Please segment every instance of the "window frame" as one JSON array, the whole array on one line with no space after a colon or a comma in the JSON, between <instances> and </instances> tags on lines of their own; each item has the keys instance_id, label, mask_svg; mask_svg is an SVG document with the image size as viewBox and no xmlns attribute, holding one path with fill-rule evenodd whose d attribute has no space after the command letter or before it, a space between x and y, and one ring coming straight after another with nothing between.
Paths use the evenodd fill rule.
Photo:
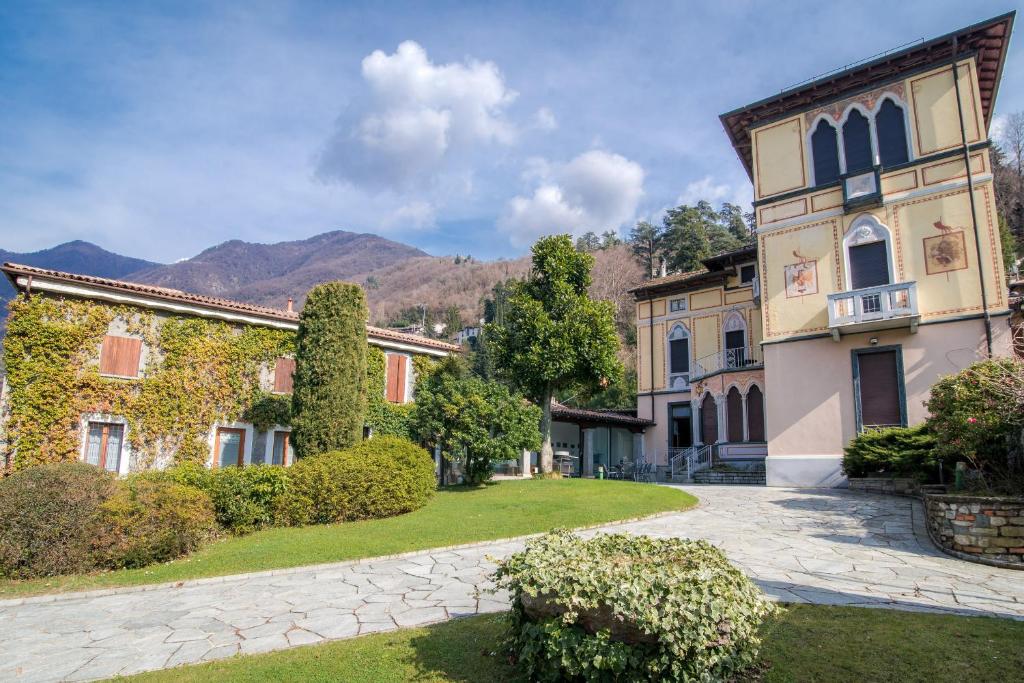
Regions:
<instances>
[{"instance_id":1,"label":"window frame","mask_svg":"<svg viewBox=\"0 0 1024 683\"><path fill-rule=\"evenodd\" d=\"M842 244L845 291L854 291L852 284L852 274L849 250L851 246L858 246L880 241L884 241L886 246L886 259L890 285L897 284L893 244L892 231L875 216L870 213L863 213L855 218L843 238Z\"/></svg>"},{"instance_id":2,"label":"window frame","mask_svg":"<svg viewBox=\"0 0 1024 683\"><path fill-rule=\"evenodd\" d=\"M688 312L688 305L687 296L681 297L669 300L669 313L680 312Z\"/></svg>"},{"instance_id":3,"label":"window frame","mask_svg":"<svg viewBox=\"0 0 1024 683\"><path fill-rule=\"evenodd\" d=\"M809 152L809 176L811 180L811 187L816 187L820 185L834 185L840 183L843 175L845 166L844 161L841 129L827 113L821 113L813 120L806 133L806 148ZM836 155L838 167L838 173L836 179L825 181L818 180L815 164L816 157L814 145L814 135L822 122L831 127L836 134L835 140L836 146Z\"/></svg>"},{"instance_id":4,"label":"window frame","mask_svg":"<svg viewBox=\"0 0 1024 683\"><path fill-rule=\"evenodd\" d=\"M665 338L665 343L666 385L669 390L685 389L690 386L690 376L693 371L693 346L691 342L691 335L687 327L681 322L676 322L671 327ZM683 341L687 341L687 362L688 368L687 372L672 373L671 345L673 341ZM674 386L676 378L681 378L683 384L679 387Z\"/></svg>"},{"instance_id":5,"label":"window frame","mask_svg":"<svg viewBox=\"0 0 1024 683\"><path fill-rule=\"evenodd\" d=\"M861 435L865 430L863 422L861 399L862 399L860 370L859 360L861 356L881 353L895 352L898 399L900 410L900 426L906 428L908 424L905 378L902 348L902 344L893 344L891 345L879 346L851 349L851 356L854 400L856 427L856 433Z\"/></svg>"},{"instance_id":6,"label":"window frame","mask_svg":"<svg viewBox=\"0 0 1024 683\"><path fill-rule=\"evenodd\" d=\"M246 452L245 448L248 429L244 427L236 427L224 425L216 425L214 428L214 439L211 469L216 469L222 466L220 462L220 438L222 432L236 432L240 434L239 449L237 463L229 466L245 467L246 463Z\"/></svg>"},{"instance_id":7,"label":"window frame","mask_svg":"<svg viewBox=\"0 0 1024 683\"><path fill-rule=\"evenodd\" d=\"M739 268L739 272L740 284L744 286L751 285L757 276L757 269L755 263L741 265ZM745 280L743 273L747 268L751 269L752 274L750 279Z\"/></svg>"},{"instance_id":8,"label":"window frame","mask_svg":"<svg viewBox=\"0 0 1024 683\"><path fill-rule=\"evenodd\" d=\"M871 118L872 130L877 161L877 165L884 171L902 166L914 160L912 138L912 132L909 122L909 107L894 94L886 93L879 98L872 112ZM902 114L902 120L906 157L905 161L887 165L883 162L881 152L881 143L878 130L878 123L877 119L886 101L891 102Z\"/></svg>"},{"instance_id":9,"label":"window frame","mask_svg":"<svg viewBox=\"0 0 1024 683\"><path fill-rule=\"evenodd\" d=\"M87 418L85 420L85 434L82 457L82 461L88 464L89 438L91 429L94 425L103 427L99 449L99 461L96 466L105 471L120 474L124 460L125 448L125 439L127 432L127 425L123 422L114 421L100 418ZM121 429L121 439L118 447L116 468L112 470L106 467L108 439L111 426Z\"/></svg>"}]
</instances>

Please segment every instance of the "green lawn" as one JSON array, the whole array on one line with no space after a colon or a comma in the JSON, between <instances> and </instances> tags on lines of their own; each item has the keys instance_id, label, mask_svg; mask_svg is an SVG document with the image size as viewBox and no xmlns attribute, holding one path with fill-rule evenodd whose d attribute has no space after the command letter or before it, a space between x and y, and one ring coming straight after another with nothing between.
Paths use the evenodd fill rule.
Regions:
<instances>
[{"instance_id":1,"label":"green lawn","mask_svg":"<svg viewBox=\"0 0 1024 683\"><path fill-rule=\"evenodd\" d=\"M966 681L977 683L1017 680L1024 665L1024 623L1000 619L923 614L876 609L801 605L788 607L784 614L766 627L761 667L744 680L761 683L819 681L833 683L908 682L951 683ZM256 656L234 658L213 663L145 674L130 680L167 682L216 681L336 681L376 683L395 681L521 681L525 679L498 650L504 627L501 616L490 615L452 621L431 627L405 630Z\"/></svg>"},{"instance_id":2,"label":"green lawn","mask_svg":"<svg viewBox=\"0 0 1024 683\"><path fill-rule=\"evenodd\" d=\"M504 481L481 488L453 488L440 491L422 510L392 518L325 526L269 529L239 538L229 538L210 545L186 558L147 568L15 582L0 580L0 599L43 593L164 582L364 558L541 532L554 528L584 526L691 507L697 499L677 489L629 482L572 479L568 480Z\"/></svg>"}]
</instances>

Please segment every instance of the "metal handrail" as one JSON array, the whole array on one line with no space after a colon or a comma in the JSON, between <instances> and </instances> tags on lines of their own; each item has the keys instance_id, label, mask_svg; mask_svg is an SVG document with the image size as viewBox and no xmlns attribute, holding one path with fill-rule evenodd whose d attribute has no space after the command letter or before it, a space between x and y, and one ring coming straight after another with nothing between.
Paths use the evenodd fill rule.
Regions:
<instances>
[{"instance_id":1,"label":"metal handrail","mask_svg":"<svg viewBox=\"0 0 1024 683\"><path fill-rule=\"evenodd\" d=\"M677 474L685 472L687 480L691 480L694 473L711 467L713 463L713 445L702 445L679 449L669 449L669 460L671 476L675 478Z\"/></svg>"},{"instance_id":2,"label":"metal handrail","mask_svg":"<svg viewBox=\"0 0 1024 683\"><path fill-rule=\"evenodd\" d=\"M741 370L764 365L763 354L760 345L742 347L725 349L703 357L695 361L693 370L691 374L691 381L720 371Z\"/></svg>"}]
</instances>

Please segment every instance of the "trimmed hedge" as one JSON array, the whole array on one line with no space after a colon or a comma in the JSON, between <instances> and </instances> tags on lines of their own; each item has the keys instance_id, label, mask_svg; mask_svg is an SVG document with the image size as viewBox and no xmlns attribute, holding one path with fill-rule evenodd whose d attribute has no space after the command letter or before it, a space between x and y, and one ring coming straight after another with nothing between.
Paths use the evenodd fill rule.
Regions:
<instances>
[{"instance_id":1,"label":"trimmed hedge","mask_svg":"<svg viewBox=\"0 0 1024 683\"><path fill-rule=\"evenodd\" d=\"M274 524L274 514L279 499L287 488L288 474L286 468L274 465L258 464L242 468L227 467L211 470L205 467L189 465L172 468L166 474L179 483L196 487L204 491L210 496L215 510L217 522L226 530L235 535L243 535Z\"/></svg>"},{"instance_id":2,"label":"trimmed hedge","mask_svg":"<svg viewBox=\"0 0 1024 683\"><path fill-rule=\"evenodd\" d=\"M854 438L844 449L843 469L848 477L862 477L880 474L914 477L926 482L937 477L937 469L940 459L936 448L937 444L934 436L924 424L908 428L897 427L867 431Z\"/></svg>"},{"instance_id":3,"label":"trimmed hedge","mask_svg":"<svg viewBox=\"0 0 1024 683\"><path fill-rule=\"evenodd\" d=\"M569 680L690 681L729 680L755 662L760 641L758 631L762 621L777 610L751 581L709 542L624 535L601 535L586 541L563 529L527 542L526 549L501 562L495 576L497 587L509 591L512 598L510 645L530 680L551 681Z\"/></svg>"},{"instance_id":4,"label":"trimmed hedge","mask_svg":"<svg viewBox=\"0 0 1024 683\"><path fill-rule=\"evenodd\" d=\"M0 481L0 575L18 579L83 572L93 568L92 541L97 536L100 507L117 492L117 483L113 475L99 468L79 462L40 465L18 471Z\"/></svg>"},{"instance_id":5,"label":"trimmed hedge","mask_svg":"<svg viewBox=\"0 0 1024 683\"><path fill-rule=\"evenodd\" d=\"M367 360L367 341L366 324L368 313L364 291L358 285L342 282L330 282L318 285L310 291L300 316L296 338L296 367L294 375L292 402L292 432L294 447L299 458L349 447L361 440L367 405L366 382Z\"/></svg>"},{"instance_id":6,"label":"trimmed hedge","mask_svg":"<svg viewBox=\"0 0 1024 683\"><path fill-rule=\"evenodd\" d=\"M138 475L126 480L115 494L100 507L98 534L93 543L95 565L111 569L140 567L177 558L196 549L204 542L215 535L217 529L213 506L209 496L197 488L177 483L165 477Z\"/></svg>"},{"instance_id":7,"label":"trimmed hedge","mask_svg":"<svg viewBox=\"0 0 1024 683\"><path fill-rule=\"evenodd\" d=\"M364 441L350 449L301 459L288 469L288 489L278 501L276 520L280 523L294 526L331 523L392 516L418 509L426 503L436 487L433 461L425 450L406 440L395 437L380 437Z\"/></svg>"}]
</instances>

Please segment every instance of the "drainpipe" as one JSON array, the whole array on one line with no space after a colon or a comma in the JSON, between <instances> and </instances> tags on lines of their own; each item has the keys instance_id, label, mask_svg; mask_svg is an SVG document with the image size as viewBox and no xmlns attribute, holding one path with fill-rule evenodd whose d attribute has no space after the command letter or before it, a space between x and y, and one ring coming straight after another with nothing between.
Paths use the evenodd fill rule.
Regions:
<instances>
[{"instance_id":1,"label":"drainpipe","mask_svg":"<svg viewBox=\"0 0 1024 683\"><path fill-rule=\"evenodd\" d=\"M992 325L991 318L987 303L987 293L982 266L982 260L981 241L976 211L973 180L970 157L970 152L968 146L958 73L957 57L958 53L958 38L954 35L953 56L954 60L952 68L960 127L963 155L967 177L967 182L972 221L974 233L979 274L979 279L984 316L984 322L986 341L987 357L991 358L993 353Z\"/></svg>"},{"instance_id":2,"label":"drainpipe","mask_svg":"<svg viewBox=\"0 0 1024 683\"><path fill-rule=\"evenodd\" d=\"M654 393L655 373L654 352L653 317L653 295L648 292L648 299L650 315L649 318L649 336L650 358L650 394L651 416L653 422L655 419L655 402Z\"/></svg>"}]
</instances>

